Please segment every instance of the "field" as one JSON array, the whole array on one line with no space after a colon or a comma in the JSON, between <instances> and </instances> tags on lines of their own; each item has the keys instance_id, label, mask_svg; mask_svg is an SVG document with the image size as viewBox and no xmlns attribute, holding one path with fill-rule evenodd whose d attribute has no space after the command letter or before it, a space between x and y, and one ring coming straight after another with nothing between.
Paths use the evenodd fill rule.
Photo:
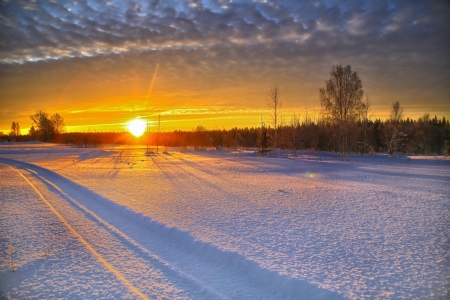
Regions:
<instances>
[{"instance_id":1,"label":"field","mask_svg":"<svg viewBox=\"0 0 450 300\"><path fill-rule=\"evenodd\" d=\"M162 149L157 153L146 154L144 149L113 146L100 149L79 149L50 144L0 144L0 299L101 298L134 299L138 298L163 299L450 299L450 159L443 157L419 157L397 156L390 158L384 155L350 156L346 161L332 153L303 152L296 157L259 157L252 151L196 151L184 149Z\"/></svg>"}]
</instances>

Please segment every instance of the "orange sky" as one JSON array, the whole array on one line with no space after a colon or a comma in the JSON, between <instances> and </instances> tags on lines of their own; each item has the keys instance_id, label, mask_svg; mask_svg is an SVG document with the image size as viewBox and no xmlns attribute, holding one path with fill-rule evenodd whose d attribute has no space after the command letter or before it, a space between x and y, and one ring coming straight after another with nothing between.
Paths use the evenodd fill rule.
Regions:
<instances>
[{"instance_id":1,"label":"orange sky","mask_svg":"<svg viewBox=\"0 0 450 300\"><path fill-rule=\"evenodd\" d=\"M163 131L190 130L201 124L207 128L258 127L262 116L268 119L270 114L265 101L271 84L279 83L283 103L282 112L286 124L294 113L304 118L306 108L311 115L320 111L318 88L323 87L334 64L350 65L360 75L364 91L369 94L372 102L372 119L387 119L391 103L398 100L404 106L404 116L416 119L425 114L450 117L450 77L449 6L439 2L400 3L387 1L371 3L364 1L273 1L269 3L257 1L170 2L150 5L148 1L89 2L79 1L69 4L46 2L33 3L9 1L1 4L0 44L0 130L7 134L13 121L20 123L24 135L32 124L29 116L40 109L50 114L58 113L65 118L68 131L124 131L128 121L136 117L155 121L157 113L161 113Z\"/></svg>"}]
</instances>

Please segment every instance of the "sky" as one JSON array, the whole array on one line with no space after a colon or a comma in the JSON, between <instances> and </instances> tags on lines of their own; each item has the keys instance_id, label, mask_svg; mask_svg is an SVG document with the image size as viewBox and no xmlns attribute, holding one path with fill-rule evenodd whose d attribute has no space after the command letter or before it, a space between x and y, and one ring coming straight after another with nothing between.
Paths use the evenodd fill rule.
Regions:
<instances>
[{"instance_id":1,"label":"sky","mask_svg":"<svg viewBox=\"0 0 450 300\"><path fill-rule=\"evenodd\" d=\"M250 1L229 0L149 1L108 0L44 1L0 0L0 131L7 135L13 122L19 122L24 135L31 125L30 115L39 110L52 114L58 113L65 119L67 131L123 131L128 121L138 118L154 123L160 113L162 131L189 130L201 125L209 129L260 126L261 119L270 119L267 97L271 86L278 83L281 95L283 122L289 123L294 113L302 120L307 112L312 118L320 113L319 88L324 87L334 65L350 65L362 81L364 93L371 98L371 118L387 119L392 102L400 101L406 117L417 119L425 114L450 117L450 4L446 1L302 1L298 0Z\"/></svg>"}]
</instances>

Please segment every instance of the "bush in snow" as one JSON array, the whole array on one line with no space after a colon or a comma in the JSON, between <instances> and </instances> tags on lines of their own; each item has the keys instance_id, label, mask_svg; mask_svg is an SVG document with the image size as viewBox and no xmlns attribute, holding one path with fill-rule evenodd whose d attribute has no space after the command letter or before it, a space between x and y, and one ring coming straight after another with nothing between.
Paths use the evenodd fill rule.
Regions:
<instances>
[{"instance_id":1,"label":"bush in snow","mask_svg":"<svg viewBox=\"0 0 450 300\"><path fill-rule=\"evenodd\" d=\"M44 255L44 257L47 257L50 253L50 247L53 243L55 241L56 237L57 236L53 235L51 240L47 247L47 249Z\"/></svg>"},{"instance_id":2,"label":"bush in snow","mask_svg":"<svg viewBox=\"0 0 450 300\"><path fill-rule=\"evenodd\" d=\"M14 272L15 271L13 257L12 259L12 255L15 251L15 248L10 244L8 247L8 251L7 251L9 256L10 264L10 271Z\"/></svg>"}]
</instances>

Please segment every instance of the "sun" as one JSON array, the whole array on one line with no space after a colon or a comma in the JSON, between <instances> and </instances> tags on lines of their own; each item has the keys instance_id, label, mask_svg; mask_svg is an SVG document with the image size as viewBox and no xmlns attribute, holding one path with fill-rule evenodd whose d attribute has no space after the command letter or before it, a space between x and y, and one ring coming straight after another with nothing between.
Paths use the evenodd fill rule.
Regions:
<instances>
[{"instance_id":1,"label":"sun","mask_svg":"<svg viewBox=\"0 0 450 300\"><path fill-rule=\"evenodd\" d=\"M137 137L141 136L145 131L146 129L146 122L140 119L134 119L129 122L127 127L130 133Z\"/></svg>"}]
</instances>

